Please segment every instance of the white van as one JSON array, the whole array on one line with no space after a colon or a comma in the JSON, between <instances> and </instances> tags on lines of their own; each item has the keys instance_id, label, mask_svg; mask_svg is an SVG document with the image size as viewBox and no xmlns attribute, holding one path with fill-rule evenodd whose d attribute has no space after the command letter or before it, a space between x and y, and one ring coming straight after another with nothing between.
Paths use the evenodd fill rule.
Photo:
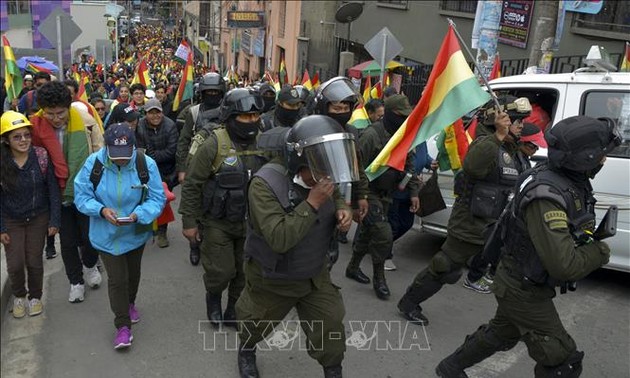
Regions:
<instances>
[{"instance_id":1,"label":"white van","mask_svg":"<svg viewBox=\"0 0 630 378\"><path fill-rule=\"evenodd\" d=\"M593 183L596 200L596 214L598 223L610 205L617 205L619 209L616 236L606 240L611 249L610 261L606 268L630 272L630 73L613 73L593 66L576 70L574 73L557 74L520 75L501 78L491 81L490 86L497 94L506 93L519 97L534 95L540 105L549 115L553 125L565 118L577 115L585 115L593 117L609 117L615 119L622 134L623 140L622 145L609 153L604 167L597 175ZM426 231L446 235L446 228L454 200L453 189L453 171L440 172L439 181L442 194L448 207L442 211L421 219L421 228ZM434 137L427 142L431 156L438 156ZM544 159L547 150L538 152L534 159Z\"/></svg>"}]
</instances>

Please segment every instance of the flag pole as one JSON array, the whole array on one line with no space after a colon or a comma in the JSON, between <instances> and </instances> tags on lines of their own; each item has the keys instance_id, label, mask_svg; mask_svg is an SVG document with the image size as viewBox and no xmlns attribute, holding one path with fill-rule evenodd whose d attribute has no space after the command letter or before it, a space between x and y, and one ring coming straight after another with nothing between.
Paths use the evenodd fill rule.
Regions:
<instances>
[{"instance_id":1,"label":"flag pole","mask_svg":"<svg viewBox=\"0 0 630 378\"><path fill-rule=\"evenodd\" d=\"M466 52L472 60L474 65L478 72L481 79L486 87L487 87L493 101L498 109L501 109L501 107L496 96L492 90L483 72L478 65L476 58L472 54L467 45L459 33L454 22L451 18L447 18L449 24L453 29L462 46L463 46Z\"/></svg>"}]
</instances>

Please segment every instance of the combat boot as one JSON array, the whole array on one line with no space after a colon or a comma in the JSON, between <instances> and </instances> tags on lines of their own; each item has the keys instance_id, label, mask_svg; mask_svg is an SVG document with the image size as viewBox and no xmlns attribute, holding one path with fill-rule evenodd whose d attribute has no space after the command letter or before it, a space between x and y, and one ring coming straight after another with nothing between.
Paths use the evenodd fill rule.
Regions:
<instances>
[{"instance_id":1,"label":"combat boot","mask_svg":"<svg viewBox=\"0 0 630 378\"><path fill-rule=\"evenodd\" d=\"M247 349L240 346L238 354L238 363L239 373L241 378L259 378L259 373L256 364L256 351L255 347L251 349Z\"/></svg>"},{"instance_id":2,"label":"combat boot","mask_svg":"<svg viewBox=\"0 0 630 378\"><path fill-rule=\"evenodd\" d=\"M223 324L230 327L237 328L236 316L235 307L236 299L230 298L229 296L227 305L225 310L223 314Z\"/></svg>"},{"instance_id":3,"label":"combat boot","mask_svg":"<svg viewBox=\"0 0 630 378\"><path fill-rule=\"evenodd\" d=\"M190 253L189 258L190 262L193 266L197 266L199 264L200 260L200 248L199 243L190 243Z\"/></svg>"},{"instance_id":4,"label":"combat boot","mask_svg":"<svg viewBox=\"0 0 630 378\"><path fill-rule=\"evenodd\" d=\"M374 274L373 279L373 285L376 295L380 299L385 300L389 298L390 294L390 291L387 285L384 270L384 266L383 262L378 264L373 264L373 270Z\"/></svg>"},{"instance_id":5,"label":"combat boot","mask_svg":"<svg viewBox=\"0 0 630 378\"><path fill-rule=\"evenodd\" d=\"M428 325L429 323L428 318L422 314L422 309L419 305L420 299L422 292L420 288L416 286L412 285L408 287L406 294L402 297L397 306L402 316L411 322L416 324L423 325Z\"/></svg>"},{"instance_id":6,"label":"combat boot","mask_svg":"<svg viewBox=\"0 0 630 378\"><path fill-rule=\"evenodd\" d=\"M364 274L360 268L360 264L362 257L357 255L358 254L353 253L350 261L346 269L346 277L354 280L362 284L366 284L370 283L369 277Z\"/></svg>"},{"instance_id":7,"label":"combat boot","mask_svg":"<svg viewBox=\"0 0 630 378\"><path fill-rule=\"evenodd\" d=\"M337 365L333 366L323 367L324 373L324 378L342 378L342 366L340 365Z\"/></svg>"},{"instance_id":8,"label":"combat boot","mask_svg":"<svg viewBox=\"0 0 630 378\"><path fill-rule=\"evenodd\" d=\"M496 351L505 351L514 347L519 340L507 341L500 340L488 325L482 325L474 334L467 336L463 344L453 353L441 361L436 369L436 374L442 378L466 378L468 377L464 370L465 369L474 365L493 355Z\"/></svg>"},{"instance_id":9,"label":"combat boot","mask_svg":"<svg viewBox=\"0 0 630 378\"><path fill-rule=\"evenodd\" d=\"M220 294L218 295L207 292L206 294L206 298L207 314L208 318L213 326L218 327L221 323L223 319L222 314L221 301L222 297Z\"/></svg>"}]
</instances>

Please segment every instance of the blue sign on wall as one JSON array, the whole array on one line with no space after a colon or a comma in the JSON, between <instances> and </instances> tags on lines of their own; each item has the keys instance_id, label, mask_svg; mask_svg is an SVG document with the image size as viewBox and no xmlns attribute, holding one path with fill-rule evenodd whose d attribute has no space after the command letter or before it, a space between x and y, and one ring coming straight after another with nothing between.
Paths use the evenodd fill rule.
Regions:
<instances>
[{"instance_id":1,"label":"blue sign on wall","mask_svg":"<svg viewBox=\"0 0 630 378\"><path fill-rule=\"evenodd\" d=\"M265 30L263 29L259 29L255 38L253 44L252 54L259 57L264 57L264 50Z\"/></svg>"}]
</instances>

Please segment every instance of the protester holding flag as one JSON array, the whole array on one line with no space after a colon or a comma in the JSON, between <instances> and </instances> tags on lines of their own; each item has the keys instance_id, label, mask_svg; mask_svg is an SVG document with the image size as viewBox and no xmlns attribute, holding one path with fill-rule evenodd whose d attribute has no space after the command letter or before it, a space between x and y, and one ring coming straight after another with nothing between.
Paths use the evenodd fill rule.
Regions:
<instances>
[{"instance_id":1,"label":"protester holding flag","mask_svg":"<svg viewBox=\"0 0 630 378\"><path fill-rule=\"evenodd\" d=\"M483 237L485 228L497 219L505 206L520 172L515 161L518 140L522 127L522 119L530 114L531 106L526 98L517 99L512 96L504 96L497 99L503 108L498 112L493 101L488 102L482 110L484 117L483 123L494 132L488 135L479 137L471 144L465 158L463 168L455 177L454 190L457 197L448 224L448 236L440 250L432 259L428 267L424 269L417 275L398 305L401 314L408 320L424 325L428 324L428 319L422 312L420 304L438 292L444 284L452 284L457 282L461 276L463 267L470 258L479 254L482 250L485 241ZM464 287L482 293L489 292L490 277L482 279L483 271L479 277L467 277Z\"/></svg>"}]
</instances>

